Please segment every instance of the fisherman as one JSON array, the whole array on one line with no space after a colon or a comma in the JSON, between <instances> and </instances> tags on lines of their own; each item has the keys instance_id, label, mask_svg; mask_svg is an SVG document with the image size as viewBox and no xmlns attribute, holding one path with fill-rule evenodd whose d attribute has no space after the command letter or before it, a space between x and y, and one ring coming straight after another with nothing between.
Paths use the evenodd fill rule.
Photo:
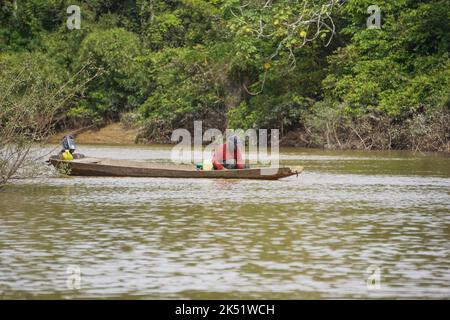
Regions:
<instances>
[{"instance_id":1,"label":"fisherman","mask_svg":"<svg viewBox=\"0 0 450 320\"><path fill-rule=\"evenodd\" d=\"M228 138L226 143L220 145L215 149L212 161L215 170L240 169L245 169L245 163L242 158L242 154L240 148L240 141L236 135L232 135L228 137Z\"/></svg>"},{"instance_id":2,"label":"fisherman","mask_svg":"<svg viewBox=\"0 0 450 320\"><path fill-rule=\"evenodd\" d=\"M73 160L75 151L76 145L74 138L72 135L68 135L64 136L61 142L63 148L61 151L61 159L66 160Z\"/></svg>"}]
</instances>

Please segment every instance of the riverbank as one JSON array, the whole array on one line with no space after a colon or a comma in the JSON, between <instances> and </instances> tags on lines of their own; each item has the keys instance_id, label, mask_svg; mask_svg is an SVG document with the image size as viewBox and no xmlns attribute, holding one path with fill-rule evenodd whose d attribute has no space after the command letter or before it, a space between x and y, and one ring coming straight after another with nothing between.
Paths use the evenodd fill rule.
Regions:
<instances>
[{"instance_id":1,"label":"riverbank","mask_svg":"<svg viewBox=\"0 0 450 320\"><path fill-rule=\"evenodd\" d=\"M50 137L49 142L52 143L59 143L61 139L64 135L70 134L75 135L77 143L88 144L135 144L135 139L138 133L138 129L128 128L120 123L111 123L101 128L96 128L80 130L66 130L62 132L57 133Z\"/></svg>"},{"instance_id":2,"label":"riverbank","mask_svg":"<svg viewBox=\"0 0 450 320\"><path fill-rule=\"evenodd\" d=\"M425 134L418 134L412 138L408 136L410 129L394 128L389 132L389 128L377 128L377 131L373 130L359 131L352 127L353 131L336 128L332 130L317 130L315 133L310 130L300 130L300 129L289 131L280 138L280 147L290 147L315 148L333 150L402 150L430 152L439 152L450 153L450 142L448 138L448 131L443 123L435 130L426 130ZM67 130L57 133L50 138L49 143L59 143L62 137L67 134L75 135L77 142L84 144L147 144L141 139L137 139L141 130L137 127L132 128L120 122L110 123L100 128L91 128ZM414 140L414 143L406 143L410 140ZM166 137L164 140L169 141L170 137ZM394 143L394 140L403 142Z\"/></svg>"}]
</instances>

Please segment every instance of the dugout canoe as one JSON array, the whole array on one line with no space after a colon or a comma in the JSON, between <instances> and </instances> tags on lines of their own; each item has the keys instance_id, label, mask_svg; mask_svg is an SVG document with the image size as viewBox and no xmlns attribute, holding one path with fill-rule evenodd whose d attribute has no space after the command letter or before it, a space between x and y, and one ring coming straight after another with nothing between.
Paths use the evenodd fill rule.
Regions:
<instances>
[{"instance_id":1,"label":"dugout canoe","mask_svg":"<svg viewBox=\"0 0 450 320\"><path fill-rule=\"evenodd\" d=\"M257 168L226 170L216 170L210 171L196 170L195 165L174 165L158 164L140 161L120 160L87 157L68 161L62 160L57 156L51 156L49 162L56 167L66 167L69 175L78 176L94 176L117 177L153 177L176 178L207 178L230 179L249 179L274 180L299 174L304 168L300 167L293 169L287 167L273 168Z\"/></svg>"}]
</instances>

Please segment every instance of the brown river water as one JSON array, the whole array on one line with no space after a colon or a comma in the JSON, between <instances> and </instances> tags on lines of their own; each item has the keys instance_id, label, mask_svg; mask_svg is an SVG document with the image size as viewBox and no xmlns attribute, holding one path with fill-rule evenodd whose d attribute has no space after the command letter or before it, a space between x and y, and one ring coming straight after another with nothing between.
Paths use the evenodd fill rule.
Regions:
<instances>
[{"instance_id":1,"label":"brown river water","mask_svg":"<svg viewBox=\"0 0 450 320\"><path fill-rule=\"evenodd\" d=\"M282 164L306 167L302 174L277 181L135 178L56 177L48 166L48 176L30 180L19 180L0 190L0 298L146 298L228 299L399 298L450 298L450 156L440 154L416 154L400 152L339 152L305 149L282 149L281 154ZM79 146L79 152L92 156L168 162L170 146Z\"/></svg>"}]
</instances>

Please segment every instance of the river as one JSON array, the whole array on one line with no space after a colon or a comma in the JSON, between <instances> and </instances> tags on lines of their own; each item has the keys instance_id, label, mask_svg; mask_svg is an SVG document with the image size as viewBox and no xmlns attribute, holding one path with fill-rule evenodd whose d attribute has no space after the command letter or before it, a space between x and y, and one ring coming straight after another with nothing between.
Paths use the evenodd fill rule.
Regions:
<instances>
[{"instance_id":1,"label":"river","mask_svg":"<svg viewBox=\"0 0 450 320\"><path fill-rule=\"evenodd\" d=\"M301 175L274 181L138 178L57 177L52 175L36 179L16 181L0 191L0 298L133 298L242 299L389 298L450 298L450 156L440 154L415 154L403 152L328 151L296 148L280 150L283 165L305 166L305 171ZM79 152L93 156L168 162L171 148L167 146L80 146Z\"/></svg>"}]
</instances>

